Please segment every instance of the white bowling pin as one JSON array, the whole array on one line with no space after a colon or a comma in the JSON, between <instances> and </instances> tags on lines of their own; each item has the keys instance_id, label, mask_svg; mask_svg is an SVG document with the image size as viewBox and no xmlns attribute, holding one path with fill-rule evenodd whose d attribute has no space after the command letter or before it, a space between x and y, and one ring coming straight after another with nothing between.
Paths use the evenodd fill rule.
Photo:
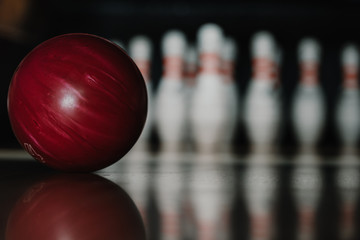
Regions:
<instances>
[{"instance_id":1,"label":"white bowling pin","mask_svg":"<svg viewBox=\"0 0 360 240\"><path fill-rule=\"evenodd\" d=\"M237 47L236 43L234 39L228 37L224 40L222 55L222 64L223 80L225 84L226 109L227 121L223 133L224 150L228 150L231 146L233 138L234 137L238 121L239 105L238 101L239 101L237 88L235 80L235 65L237 54Z\"/></svg>"},{"instance_id":2,"label":"white bowling pin","mask_svg":"<svg viewBox=\"0 0 360 240\"><path fill-rule=\"evenodd\" d=\"M306 149L313 149L319 139L321 133L323 129L325 113L325 108L322 90L319 85L318 74L318 70L320 62L320 46L316 40L308 38L302 40L299 45L298 52L300 68L300 81L296 89L293 100L292 119L295 132L301 148Z\"/></svg>"},{"instance_id":3,"label":"white bowling pin","mask_svg":"<svg viewBox=\"0 0 360 240\"><path fill-rule=\"evenodd\" d=\"M186 62L185 63L185 106L186 110L185 117L186 115L185 123L184 142L185 140L186 147L191 149L193 146L193 138L191 125L191 121L190 117L192 100L194 90L197 71L198 65L198 59L197 52L195 46L191 45L187 48L187 49L185 57Z\"/></svg>"},{"instance_id":4,"label":"white bowling pin","mask_svg":"<svg viewBox=\"0 0 360 240\"><path fill-rule=\"evenodd\" d=\"M199 70L193 95L192 107L190 116L194 139L196 146L199 151L211 151L218 150L222 144L221 135L226 124L226 101L224 84L221 72L221 52L223 48L223 33L221 28L215 24L209 23L200 27L198 31Z\"/></svg>"},{"instance_id":5,"label":"white bowling pin","mask_svg":"<svg viewBox=\"0 0 360 240\"><path fill-rule=\"evenodd\" d=\"M360 123L360 95L358 85L358 76L359 54L356 46L352 44L347 44L342 50L342 54L343 82L343 88L339 97L336 112L336 121L340 137L342 141L343 146L345 150L355 149L359 137Z\"/></svg>"},{"instance_id":6,"label":"white bowling pin","mask_svg":"<svg viewBox=\"0 0 360 240\"><path fill-rule=\"evenodd\" d=\"M278 96L275 93L274 89L276 81L276 63L275 48L276 50L274 39L270 33L263 31L255 34L252 39L252 67L253 75L248 88L244 101L244 123L250 140L255 151L266 151L272 148L276 139L278 132L279 119L280 117Z\"/></svg>"},{"instance_id":7,"label":"white bowling pin","mask_svg":"<svg viewBox=\"0 0 360 240\"><path fill-rule=\"evenodd\" d=\"M157 131L158 131L162 146L162 150L167 150L171 151L175 150L179 150L183 142L185 126L185 115L184 74L184 55L186 48L186 40L184 35L181 31L173 30L168 32L164 35L162 43L163 63L163 74L156 94L155 113Z\"/></svg>"},{"instance_id":8,"label":"white bowling pin","mask_svg":"<svg viewBox=\"0 0 360 240\"><path fill-rule=\"evenodd\" d=\"M195 84L197 71L198 69L198 55L196 47L193 45L189 45L186 51L185 60L185 85L191 89L193 89L193 88Z\"/></svg>"},{"instance_id":9,"label":"white bowling pin","mask_svg":"<svg viewBox=\"0 0 360 240\"><path fill-rule=\"evenodd\" d=\"M148 113L145 125L140 137L136 144L135 149L139 146L144 148L149 143L150 139L151 128L153 123L153 97L152 90L153 92L151 77L151 71L152 49L152 44L150 39L145 36L140 35L132 38L129 42L129 54L136 64L141 72L146 84L148 96Z\"/></svg>"}]
</instances>

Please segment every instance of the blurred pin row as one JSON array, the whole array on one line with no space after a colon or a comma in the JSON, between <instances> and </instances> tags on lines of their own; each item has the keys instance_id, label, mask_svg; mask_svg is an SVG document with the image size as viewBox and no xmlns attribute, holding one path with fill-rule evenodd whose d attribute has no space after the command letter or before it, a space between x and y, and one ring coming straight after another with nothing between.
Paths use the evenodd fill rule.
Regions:
<instances>
[{"instance_id":1,"label":"blurred pin row","mask_svg":"<svg viewBox=\"0 0 360 240\"><path fill-rule=\"evenodd\" d=\"M145 36L137 36L131 39L127 50L138 66L143 75L149 90L149 113L147 122L138 145L148 142L151 128L155 127L159 136L163 150L180 150L186 147L194 147L199 151L227 151L230 147L239 123L244 125L253 148L258 151L267 151L275 147L282 125L283 115L281 111L282 91L280 71L282 52L271 33L264 31L255 33L251 40L252 75L244 96L239 96L238 82L234 78L236 69L238 46L234 39L225 35L221 27L212 23L201 25L198 31L196 44L187 43L185 34L179 30L172 30L165 33L161 41L162 75L155 92L152 83L151 74L153 49L151 40ZM304 150L312 149L318 142L327 120L326 115L327 108L322 87L319 83L319 70L321 55L321 46L315 38L305 38L298 43L299 80L292 99L291 118L298 142ZM345 150L356 149L360 125L360 109L358 81L359 52L354 44L348 44L342 49L341 60L343 74L342 91L337 102L334 119L337 125L338 132Z\"/></svg>"}]
</instances>

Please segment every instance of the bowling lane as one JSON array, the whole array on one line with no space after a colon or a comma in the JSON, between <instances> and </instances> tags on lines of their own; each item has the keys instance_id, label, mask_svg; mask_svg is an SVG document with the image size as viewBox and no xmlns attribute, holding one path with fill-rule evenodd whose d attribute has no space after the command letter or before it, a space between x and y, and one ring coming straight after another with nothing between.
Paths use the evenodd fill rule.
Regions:
<instances>
[{"instance_id":1,"label":"bowling lane","mask_svg":"<svg viewBox=\"0 0 360 240\"><path fill-rule=\"evenodd\" d=\"M15 223L19 202L33 202L38 212L53 210L54 215L57 211L51 206L40 206L35 204L44 201L41 196L48 200L64 195L67 191L77 202L65 197L62 201L67 205L58 206L72 212L81 209L87 204L94 204L104 194L112 194L111 192L103 193L98 189L92 187L94 183L115 188L116 192L123 191L122 195L129 195L132 202L120 200L103 205L104 211L121 209L134 202L137 209L126 213L133 217L133 223L126 227L141 232L142 227L135 216L141 216L148 239L333 239L358 239L359 210L360 162L358 156L350 155L327 157L307 153L291 156L272 154L260 154L235 155L223 153L201 155L188 152L175 153L171 152L151 153L138 151L129 153L126 157L114 165L92 174L65 174L48 169L30 158L22 151L4 151L0 151L0 185L1 189L0 220L0 229L1 239L6 239L6 232L15 231L8 226L21 228ZM107 231L110 240L125 228L114 230L112 221L121 221L115 217L101 220L108 226L94 228L94 234ZM21 206L28 221L32 218L29 206ZM86 234L84 228L79 227L76 232L64 229L69 234ZM87 218L98 217L84 213L75 219L80 222ZM73 224L65 221L72 221L68 216L74 216L70 214L60 219L63 225ZM77 194L84 188L90 190L81 196ZM47 222L49 228L54 227L49 225L56 220Z\"/></svg>"}]
</instances>

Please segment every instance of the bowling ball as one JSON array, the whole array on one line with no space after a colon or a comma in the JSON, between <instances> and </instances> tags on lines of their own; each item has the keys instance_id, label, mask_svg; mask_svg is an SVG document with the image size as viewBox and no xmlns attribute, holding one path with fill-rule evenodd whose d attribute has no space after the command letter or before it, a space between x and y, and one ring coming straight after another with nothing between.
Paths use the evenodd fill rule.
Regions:
<instances>
[{"instance_id":1,"label":"bowling ball","mask_svg":"<svg viewBox=\"0 0 360 240\"><path fill-rule=\"evenodd\" d=\"M126 154L136 142L142 131L147 116L147 95L146 88L142 75L133 61L120 47L103 38L89 34L76 33L57 36L42 43L32 50L21 62L15 72L11 81L8 93L8 112L13 132L24 149L36 159L41 162L56 169L66 171L94 171L110 165L118 160Z\"/></svg>"},{"instance_id":2,"label":"bowling ball","mask_svg":"<svg viewBox=\"0 0 360 240\"><path fill-rule=\"evenodd\" d=\"M46 239L97 240L101 239L112 240L124 239L133 240L146 240L145 229L140 214L133 201L123 189L114 183L97 175L84 173L80 174L62 173L38 182L29 188L17 201L8 218L5 236L5 240L48 240Z\"/></svg>"}]
</instances>

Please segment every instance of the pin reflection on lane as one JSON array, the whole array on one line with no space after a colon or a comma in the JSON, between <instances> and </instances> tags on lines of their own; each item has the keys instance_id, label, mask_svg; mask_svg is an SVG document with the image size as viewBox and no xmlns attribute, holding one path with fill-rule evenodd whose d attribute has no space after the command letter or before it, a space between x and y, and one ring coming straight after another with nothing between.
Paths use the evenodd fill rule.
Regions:
<instances>
[{"instance_id":1,"label":"pin reflection on lane","mask_svg":"<svg viewBox=\"0 0 360 240\"><path fill-rule=\"evenodd\" d=\"M360 187L360 175L358 163L359 158L355 155L343 155L339 161L339 168L336 177L336 182L340 197L341 203L340 228L340 240L346 240L355 239L354 237L356 228L355 227L355 222L357 203Z\"/></svg>"},{"instance_id":2,"label":"pin reflection on lane","mask_svg":"<svg viewBox=\"0 0 360 240\"><path fill-rule=\"evenodd\" d=\"M158 167L156 170L156 176L154 176L154 187L156 195L157 204L159 211L161 228L161 240L174 240L181 239L181 229L180 222L181 214L180 210L183 185L184 180L183 175L182 164L184 156L176 152L169 152L165 151L158 155Z\"/></svg>"},{"instance_id":3,"label":"pin reflection on lane","mask_svg":"<svg viewBox=\"0 0 360 240\"><path fill-rule=\"evenodd\" d=\"M263 240L274 239L274 233L273 229L275 229L274 222L275 222L274 213L274 203L277 193L279 181L278 174L274 166L273 159L269 159L268 155L266 155L259 153L251 154L248 159L249 165L244 174L243 183L245 198L250 217L250 240Z\"/></svg>"},{"instance_id":4,"label":"pin reflection on lane","mask_svg":"<svg viewBox=\"0 0 360 240\"><path fill-rule=\"evenodd\" d=\"M189 181L189 187L190 199L194 213L196 224L196 231L194 239L201 240L231 239L230 232L230 216L231 208L234 196L234 174L230 163L231 159L225 160L226 156L219 157L218 155L208 154L198 154L195 158L188 181Z\"/></svg>"},{"instance_id":5,"label":"pin reflection on lane","mask_svg":"<svg viewBox=\"0 0 360 240\"><path fill-rule=\"evenodd\" d=\"M145 230L139 213L134 203L124 190L114 183L99 176L90 174L58 174L39 182L28 189L17 202L10 215L8 220L5 240L60 239L94 240L105 239L141 239L145 240Z\"/></svg>"},{"instance_id":6,"label":"pin reflection on lane","mask_svg":"<svg viewBox=\"0 0 360 240\"><path fill-rule=\"evenodd\" d=\"M296 165L292 175L292 190L298 213L298 222L297 239L302 240L310 240L315 239L315 222L318 205L321 195L323 181L320 169L319 160L317 156L313 154L299 154L295 160Z\"/></svg>"},{"instance_id":7,"label":"pin reflection on lane","mask_svg":"<svg viewBox=\"0 0 360 240\"><path fill-rule=\"evenodd\" d=\"M144 222L146 228L147 234L149 234L148 207L150 186L152 177L151 171L152 171L151 165L153 164L153 157L150 153L146 151L141 151L144 149L145 145L133 148L124 158L123 160L116 163L108 167L97 172L97 174L114 182L119 185L123 187L133 200L135 203L139 211Z\"/></svg>"}]
</instances>

